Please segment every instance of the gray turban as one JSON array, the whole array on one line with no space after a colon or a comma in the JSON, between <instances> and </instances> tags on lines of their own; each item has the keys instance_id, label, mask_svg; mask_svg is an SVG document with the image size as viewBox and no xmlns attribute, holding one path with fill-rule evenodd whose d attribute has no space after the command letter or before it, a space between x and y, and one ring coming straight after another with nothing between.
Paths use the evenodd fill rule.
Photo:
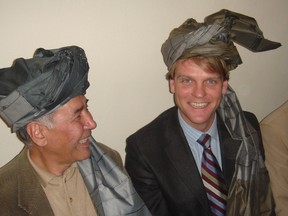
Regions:
<instances>
[{"instance_id":1,"label":"gray turban","mask_svg":"<svg viewBox=\"0 0 288 216\"><path fill-rule=\"evenodd\" d=\"M42 116L51 112L67 102L70 99L76 96L85 94L86 90L89 86L88 75L89 66L87 60L84 50L76 46L71 46L50 50L46 50L42 48L37 49L32 59L26 59L20 58L16 59L11 67L0 69L0 116L11 129L13 133L28 123Z\"/></svg>"},{"instance_id":2,"label":"gray turban","mask_svg":"<svg viewBox=\"0 0 288 216\"><path fill-rule=\"evenodd\" d=\"M164 61L169 70L175 61L176 62L181 56L213 56L222 58L226 63L229 70L235 69L242 61L238 52L233 42L235 42L254 52L260 52L278 48L282 45L277 42L270 41L264 38L263 34L254 18L250 17L224 9L223 9L218 12L211 15L205 18L204 23L199 23L191 18L187 20L180 26L172 30L168 38L162 46L161 50Z\"/></svg>"}]
</instances>

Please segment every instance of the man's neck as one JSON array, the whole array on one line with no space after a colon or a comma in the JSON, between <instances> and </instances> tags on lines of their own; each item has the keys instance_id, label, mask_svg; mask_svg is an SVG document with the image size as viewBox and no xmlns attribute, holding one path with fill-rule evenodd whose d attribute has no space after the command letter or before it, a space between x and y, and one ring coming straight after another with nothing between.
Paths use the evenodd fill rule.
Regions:
<instances>
[{"instance_id":1,"label":"man's neck","mask_svg":"<svg viewBox=\"0 0 288 216\"><path fill-rule=\"evenodd\" d=\"M38 167L43 170L57 176L61 176L71 165L72 164L62 164L55 160L48 158L48 155L39 150L32 147L28 149L28 152L30 160Z\"/></svg>"}]
</instances>

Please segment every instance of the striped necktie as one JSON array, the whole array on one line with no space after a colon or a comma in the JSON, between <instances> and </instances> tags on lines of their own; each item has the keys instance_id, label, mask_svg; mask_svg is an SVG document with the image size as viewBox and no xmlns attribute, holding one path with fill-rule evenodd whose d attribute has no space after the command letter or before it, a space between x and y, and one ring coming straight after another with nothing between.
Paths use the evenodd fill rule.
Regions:
<instances>
[{"instance_id":1,"label":"striped necktie","mask_svg":"<svg viewBox=\"0 0 288 216\"><path fill-rule=\"evenodd\" d=\"M210 141L210 134L202 134L200 138L196 141L204 147L202 162L201 168L202 174L202 179L204 184L211 208L212 214L214 216L225 216L226 206L227 192L224 180L223 174L217 161L211 150Z\"/></svg>"}]
</instances>

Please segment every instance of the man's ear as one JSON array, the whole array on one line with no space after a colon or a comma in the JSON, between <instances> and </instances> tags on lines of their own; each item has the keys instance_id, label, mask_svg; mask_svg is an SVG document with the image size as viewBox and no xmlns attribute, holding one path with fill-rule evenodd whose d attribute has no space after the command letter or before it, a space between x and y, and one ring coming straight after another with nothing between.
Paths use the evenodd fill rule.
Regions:
<instances>
[{"instance_id":1,"label":"man's ear","mask_svg":"<svg viewBox=\"0 0 288 216\"><path fill-rule=\"evenodd\" d=\"M228 86L228 82L226 79L223 83L222 92L223 95L226 94L227 90L229 85Z\"/></svg>"},{"instance_id":2,"label":"man's ear","mask_svg":"<svg viewBox=\"0 0 288 216\"><path fill-rule=\"evenodd\" d=\"M44 131L47 129L46 126L45 126L38 122L31 122L26 126L26 130L34 144L38 145L39 146L45 146L47 143L46 136L45 138Z\"/></svg>"},{"instance_id":3,"label":"man's ear","mask_svg":"<svg viewBox=\"0 0 288 216\"><path fill-rule=\"evenodd\" d=\"M175 92L175 81L173 79L169 79L169 89L170 93L174 94Z\"/></svg>"}]
</instances>

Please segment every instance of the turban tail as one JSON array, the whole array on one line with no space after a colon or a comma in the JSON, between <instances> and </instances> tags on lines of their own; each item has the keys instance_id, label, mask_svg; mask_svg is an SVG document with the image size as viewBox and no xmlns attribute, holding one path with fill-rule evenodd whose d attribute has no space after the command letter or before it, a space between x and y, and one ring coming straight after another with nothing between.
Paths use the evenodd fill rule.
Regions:
<instances>
[{"instance_id":1,"label":"turban tail","mask_svg":"<svg viewBox=\"0 0 288 216\"><path fill-rule=\"evenodd\" d=\"M208 56L213 57L213 56L222 58L226 63L229 70L235 69L242 61L238 52L233 42L235 42L254 52L260 52L278 48L282 45L277 42L270 41L264 38L263 34L254 18L250 17L224 9L223 9L218 12L206 17L203 23L199 23L192 18L190 18L184 22L181 26L172 30L168 38L162 46L161 50L164 61L169 70L173 64L182 56Z\"/></svg>"},{"instance_id":2,"label":"turban tail","mask_svg":"<svg viewBox=\"0 0 288 216\"><path fill-rule=\"evenodd\" d=\"M20 58L15 60L13 65L9 68L0 69L0 116L12 130L14 132L33 120L53 111L73 97L85 94L86 90L89 86L88 75L89 66L87 60L84 50L76 46L71 46L58 49L48 50L41 48L37 49L32 59L26 59Z\"/></svg>"},{"instance_id":3,"label":"turban tail","mask_svg":"<svg viewBox=\"0 0 288 216\"><path fill-rule=\"evenodd\" d=\"M116 163L104 152L99 148L96 140L91 136L89 140L91 143L90 147L91 155L88 159L77 162L79 169L92 200L93 203L98 212L99 216L151 216L151 214L141 198L136 191L130 179Z\"/></svg>"}]
</instances>

